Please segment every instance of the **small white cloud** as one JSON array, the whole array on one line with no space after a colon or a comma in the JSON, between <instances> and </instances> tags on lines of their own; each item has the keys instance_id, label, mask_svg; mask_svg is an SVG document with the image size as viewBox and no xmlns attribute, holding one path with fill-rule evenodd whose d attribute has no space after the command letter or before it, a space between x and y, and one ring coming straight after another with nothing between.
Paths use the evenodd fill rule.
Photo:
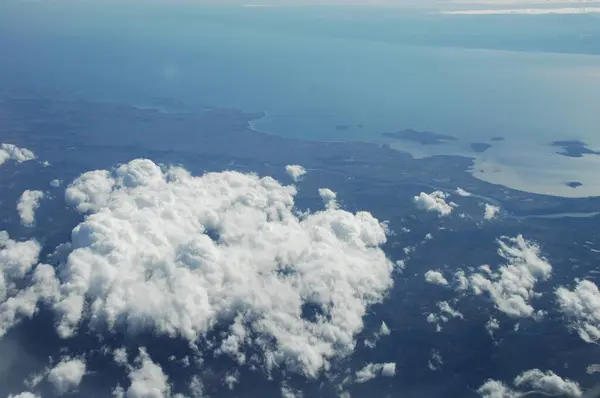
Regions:
<instances>
[{"instance_id":1,"label":"small white cloud","mask_svg":"<svg viewBox=\"0 0 600 398\"><path fill-rule=\"evenodd\" d=\"M393 377L396 373L396 363L384 363L381 370L381 375L385 377Z\"/></svg>"},{"instance_id":2,"label":"small white cloud","mask_svg":"<svg viewBox=\"0 0 600 398\"><path fill-rule=\"evenodd\" d=\"M562 378L551 371L543 372L538 369L532 369L524 372L515 378L513 384L517 387L525 387L547 395L562 395L570 397L579 397L583 394L577 382Z\"/></svg>"},{"instance_id":3,"label":"small white cloud","mask_svg":"<svg viewBox=\"0 0 600 398\"><path fill-rule=\"evenodd\" d=\"M35 154L31 151L25 148L20 148L16 146L11 144L6 144L4 143L0 145L0 165L8 160L12 160L21 163L27 161L32 160L36 158Z\"/></svg>"},{"instance_id":4,"label":"small white cloud","mask_svg":"<svg viewBox=\"0 0 600 398\"><path fill-rule=\"evenodd\" d=\"M493 338L494 336L494 331L499 329L500 325L498 320L492 317L490 317L490 319L486 322L485 327L489 335Z\"/></svg>"},{"instance_id":5,"label":"small white cloud","mask_svg":"<svg viewBox=\"0 0 600 398\"><path fill-rule=\"evenodd\" d=\"M536 295L534 289L537 282L541 280L546 280L550 278L552 271L552 267L545 258L540 256L540 248L536 244L529 242L520 235L515 238L499 240L499 254L506 260L506 264L499 267L498 271L494 272L488 267L484 272L471 275L469 279L472 290L477 295L487 293L500 311L512 317L534 317L536 313L530 302Z\"/></svg>"},{"instance_id":6,"label":"small white cloud","mask_svg":"<svg viewBox=\"0 0 600 398\"><path fill-rule=\"evenodd\" d=\"M428 362L428 366L431 371L436 371L440 369L443 364L443 360L440 354L437 350L432 350L431 357L431 358Z\"/></svg>"},{"instance_id":7,"label":"small white cloud","mask_svg":"<svg viewBox=\"0 0 600 398\"><path fill-rule=\"evenodd\" d=\"M459 187L458 187L455 192L456 194L460 196L467 197L471 196L471 193Z\"/></svg>"},{"instance_id":8,"label":"small white cloud","mask_svg":"<svg viewBox=\"0 0 600 398\"><path fill-rule=\"evenodd\" d=\"M56 188L60 187L62 185L62 181L59 179L54 179L50 181L50 186Z\"/></svg>"},{"instance_id":9,"label":"small white cloud","mask_svg":"<svg viewBox=\"0 0 600 398\"><path fill-rule=\"evenodd\" d=\"M9 395L8 398L40 398L40 396L30 392L24 392L14 395Z\"/></svg>"},{"instance_id":10,"label":"small white cloud","mask_svg":"<svg viewBox=\"0 0 600 398\"><path fill-rule=\"evenodd\" d=\"M476 391L484 398L518 398L522 396L522 394L515 391L502 382L495 380L488 380Z\"/></svg>"},{"instance_id":11,"label":"small white cloud","mask_svg":"<svg viewBox=\"0 0 600 398\"><path fill-rule=\"evenodd\" d=\"M489 220L495 219L494 218L498 215L500 211L500 207L498 206L491 205L486 203L485 206L484 219Z\"/></svg>"},{"instance_id":12,"label":"small white cloud","mask_svg":"<svg viewBox=\"0 0 600 398\"><path fill-rule=\"evenodd\" d=\"M136 360L135 365L131 368L128 376L131 383L125 394L126 398L164 398L170 396L170 386L168 382L168 378L164 373L161 367L152 361L145 348L139 348L139 355Z\"/></svg>"},{"instance_id":13,"label":"small white cloud","mask_svg":"<svg viewBox=\"0 0 600 398\"><path fill-rule=\"evenodd\" d=\"M448 286L448 282L441 272L436 270L428 270L425 274L424 276L427 283L440 285L444 286Z\"/></svg>"},{"instance_id":14,"label":"small white cloud","mask_svg":"<svg viewBox=\"0 0 600 398\"><path fill-rule=\"evenodd\" d=\"M577 283L573 290L563 287L559 287L555 292L561 312L572 321L571 325L578 333L581 338L587 342L597 342L600 338L600 292L596 284L587 280L583 280Z\"/></svg>"},{"instance_id":15,"label":"small white cloud","mask_svg":"<svg viewBox=\"0 0 600 398\"><path fill-rule=\"evenodd\" d=\"M62 395L66 393L74 391L79 385L86 371L86 365L84 361L80 359L74 359L64 358L48 373L47 380L51 384L58 395Z\"/></svg>"},{"instance_id":16,"label":"small white cloud","mask_svg":"<svg viewBox=\"0 0 600 398\"><path fill-rule=\"evenodd\" d=\"M448 204L445 200L448 196L446 194L440 191L435 191L429 194L422 192L417 196L413 197L413 201L419 209L424 210L430 212L437 212L441 216L446 216L450 215L453 209L457 205L452 203Z\"/></svg>"},{"instance_id":17,"label":"small white cloud","mask_svg":"<svg viewBox=\"0 0 600 398\"><path fill-rule=\"evenodd\" d=\"M302 176L306 174L306 171L304 167L300 165L286 165L285 168L286 172L292 179L295 182L299 181Z\"/></svg>"},{"instance_id":18,"label":"small white cloud","mask_svg":"<svg viewBox=\"0 0 600 398\"><path fill-rule=\"evenodd\" d=\"M456 284L455 290L458 291L463 291L468 289L469 285L469 281L465 274L466 273L462 270L460 269L455 272L454 276L455 286Z\"/></svg>"},{"instance_id":19,"label":"small white cloud","mask_svg":"<svg viewBox=\"0 0 600 398\"><path fill-rule=\"evenodd\" d=\"M392 377L396 374L396 363L370 363L355 373L355 383L363 383L371 380L379 376Z\"/></svg>"},{"instance_id":20,"label":"small white cloud","mask_svg":"<svg viewBox=\"0 0 600 398\"><path fill-rule=\"evenodd\" d=\"M20 218L22 225L27 226L32 226L35 222L35 210L39 209L39 204L40 200L44 198L44 192L37 190L25 190L22 194L17 204L17 208Z\"/></svg>"},{"instance_id":21,"label":"small white cloud","mask_svg":"<svg viewBox=\"0 0 600 398\"><path fill-rule=\"evenodd\" d=\"M439 303L438 301L438 307L442 313L443 314L447 315L453 318L458 318L463 319L464 317L462 313L454 309L450 306L448 302L444 301L440 301Z\"/></svg>"},{"instance_id":22,"label":"small white cloud","mask_svg":"<svg viewBox=\"0 0 600 398\"><path fill-rule=\"evenodd\" d=\"M518 398L534 394L538 395L555 396L563 396L575 398L583 396L579 384L571 380L562 378L551 371L543 372L538 369L532 369L523 372L513 380L513 388L500 381L490 379L478 389L478 393L485 398Z\"/></svg>"},{"instance_id":23,"label":"small white cloud","mask_svg":"<svg viewBox=\"0 0 600 398\"><path fill-rule=\"evenodd\" d=\"M281 386L281 398L303 398L303 395L301 391L297 391L284 384L284 385Z\"/></svg>"},{"instance_id":24,"label":"small white cloud","mask_svg":"<svg viewBox=\"0 0 600 398\"><path fill-rule=\"evenodd\" d=\"M337 195L337 194L330 189L326 188L322 188L318 190L319 194L325 205L328 209L334 209L338 207L337 200L336 201Z\"/></svg>"},{"instance_id":25,"label":"small white cloud","mask_svg":"<svg viewBox=\"0 0 600 398\"><path fill-rule=\"evenodd\" d=\"M389 328L386 324L386 323L382 321L379 331L379 335L384 336L390 335L391 333L390 329Z\"/></svg>"}]
</instances>

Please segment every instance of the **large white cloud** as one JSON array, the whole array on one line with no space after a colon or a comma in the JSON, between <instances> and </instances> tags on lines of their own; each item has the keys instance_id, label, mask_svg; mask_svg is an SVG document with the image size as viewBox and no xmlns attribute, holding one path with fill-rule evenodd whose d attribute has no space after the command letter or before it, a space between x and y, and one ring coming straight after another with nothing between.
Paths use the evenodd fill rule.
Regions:
<instances>
[{"instance_id":1,"label":"large white cloud","mask_svg":"<svg viewBox=\"0 0 600 398\"><path fill-rule=\"evenodd\" d=\"M597 342L600 338L600 292L596 284L587 280L581 280L572 291L564 287L560 287L555 291L560 309L565 316L572 320L572 326L579 334L582 339L587 342Z\"/></svg>"},{"instance_id":2,"label":"large white cloud","mask_svg":"<svg viewBox=\"0 0 600 398\"><path fill-rule=\"evenodd\" d=\"M486 272L472 274L468 280L472 289L476 294L488 294L499 310L512 317L529 317L535 315L531 301L537 294L534 290L536 283L541 280L546 280L551 276L552 268L546 259L540 256L540 248L520 235L515 238L506 238L499 240L499 255L505 259L506 263L498 268L495 273L486 267Z\"/></svg>"},{"instance_id":3,"label":"large white cloud","mask_svg":"<svg viewBox=\"0 0 600 398\"><path fill-rule=\"evenodd\" d=\"M300 165L287 165L285 168L287 173L293 180L295 182L299 181L302 176L306 174L306 171L304 167Z\"/></svg>"},{"instance_id":4,"label":"large white cloud","mask_svg":"<svg viewBox=\"0 0 600 398\"><path fill-rule=\"evenodd\" d=\"M48 382L52 385L56 393L60 395L73 391L78 387L86 371L86 363L80 359L63 358L48 374L47 378Z\"/></svg>"},{"instance_id":5,"label":"large white cloud","mask_svg":"<svg viewBox=\"0 0 600 398\"><path fill-rule=\"evenodd\" d=\"M39 206L40 200L44 198L44 192L37 190L25 190L22 194L17 204L17 208L20 218L22 225L27 226L32 226L35 222L35 212Z\"/></svg>"},{"instance_id":6,"label":"large white cloud","mask_svg":"<svg viewBox=\"0 0 600 398\"><path fill-rule=\"evenodd\" d=\"M417 196L413 197L413 201L419 209L424 210L430 212L437 212L441 216L446 216L450 215L453 209L453 208L457 206L453 203L447 203L446 200L447 196L444 192L440 191L435 191L429 194L422 192Z\"/></svg>"},{"instance_id":7,"label":"large white cloud","mask_svg":"<svg viewBox=\"0 0 600 398\"><path fill-rule=\"evenodd\" d=\"M215 328L229 325L229 334L218 344L217 352L229 354L240 362L248 361L244 351L249 345L262 352L262 363L268 367L276 365L313 377L328 366L332 358L349 354L354 348L356 335L363 327L363 317L368 306L381 301L392 284L393 266L379 246L386 241L386 227L367 212L352 213L330 207L320 212L301 214L294 209L295 187L281 185L272 178L234 172L209 173L195 178L181 168L161 168L149 160L137 159L112 171L96 171L83 174L66 190L66 198L78 211L91 213L72 233L72 251L60 268L62 298L56 307L59 335L72 337L85 317L95 329L119 328L131 333L149 329L159 334L196 341Z\"/></svg>"},{"instance_id":8,"label":"large white cloud","mask_svg":"<svg viewBox=\"0 0 600 398\"><path fill-rule=\"evenodd\" d=\"M13 160L19 163L35 159L36 158L35 154L31 151L25 148L20 148L12 144L4 143L0 145L0 165L9 160Z\"/></svg>"},{"instance_id":9,"label":"large white cloud","mask_svg":"<svg viewBox=\"0 0 600 398\"><path fill-rule=\"evenodd\" d=\"M577 383L568 379L564 379L557 375L551 371L544 372L538 369L530 369L517 376L513 381L513 388L500 381L494 380L488 380L478 389L478 393L483 397L488 398L517 398L535 394L550 396L581 397L582 391Z\"/></svg>"}]
</instances>

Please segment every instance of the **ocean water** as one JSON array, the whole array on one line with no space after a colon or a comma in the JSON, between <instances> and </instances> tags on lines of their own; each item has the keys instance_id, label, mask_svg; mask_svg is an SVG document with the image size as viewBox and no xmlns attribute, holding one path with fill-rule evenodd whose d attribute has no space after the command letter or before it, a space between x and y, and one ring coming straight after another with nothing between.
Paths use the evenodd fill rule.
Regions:
<instances>
[{"instance_id":1,"label":"ocean water","mask_svg":"<svg viewBox=\"0 0 600 398\"><path fill-rule=\"evenodd\" d=\"M335 141L353 140L390 141L381 134L409 128L453 135L457 142L426 146L400 140L391 145L421 158L442 153L475 157L474 175L484 180L527 191L565 196L600 195L600 156L569 158L556 154L550 143L554 140L579 139L600 150L600 56L594 55L464 48L469 46L403 43L352 34L352 21L332 19L329 13L302 11L302 19L290 12L244 8L221 10L198 8L165 12L162 8L143 12L135 7L81 6L66 9L50 6L35 8L25 5L4 10L0 19L0 46L8 56L0 57L0 91L129 103L149 107L159 98L176 99L194 108L215 106L266 112L266 117L253 123L255 129L296 139ZM384 24L387 36L405 36L415 30L442 25L446 20L441 17L427 19L422 25ZM487 142L493 145L487 152L475 154L468 145L473 142ZM565 186L566 181L578 181L584 184L576 189ZM489 142L494 135L506 139L501 142ZM347 31L333 29L346 23ZM376 23L368 29L379 30Z\"/></svg>"}]
</instances>

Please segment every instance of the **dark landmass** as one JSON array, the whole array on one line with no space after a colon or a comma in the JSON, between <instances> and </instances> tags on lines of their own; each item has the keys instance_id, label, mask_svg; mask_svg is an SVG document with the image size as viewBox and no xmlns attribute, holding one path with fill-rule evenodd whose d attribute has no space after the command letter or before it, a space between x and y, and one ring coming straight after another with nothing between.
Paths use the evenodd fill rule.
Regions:
<instances>
[{"instance_id":1,"label":"dark landmass","mask_svg":"<svg viewBox=\"0 0 600 398\"><path fill-rule=\"evenodd\" d=\"M334 181L338 186L330 186L340 192L349 191L358 198L365 198L364 207L376 200L378 210L384 212L389 204L390 214L397 214L398 195L438 189L454 191L457 186L475 194L491 198L508 212L520 216L553 212L591 212L600 209L600 197L574 199L527 193L488 183L475 178L469 171L473 164L472 158L456 156L434 156L420 160L382 144L352 141L344 142L318 142L294 140L253 130L249 122L264 116L263 112L249 113L233 109L215 109L185 113L162 113L126 105L81 101L55 101L39 99L11 99L0 101L0 142L8 142L31 149L42 159L60 166L70 174L58 176L67 181L90 169L108 168L136 157L149 157L158 162L183 164L193 173L226 168L273 176L287 182L284 167L289 164L300 164L311 170L311 181ZM380 203L382 197L395 198L389 203ZM408 129L408 137L423 134ZM48 167L45 172L52 173L54 168ZM48 180L58 177L49 175Z\"/></svg>"},{"instance_id":2,"label":"dark landmass","mask_svg":"<svg viewBox=\"0 0 600 398\"><path fill-rule=\"evenodd\" d=\"M480 153L487 151L490 147L491 149L491 145L486 143L471 143L470 146L473 151Z\"/></svg>"},{"instance_id":3,"label":"dark landmass","mask_svg":"<svg viewBox=\"0 0 600 398\"><path fill-rule=\"evenodd\" d=\"M447 141L454 141L459 140L453 136L436 133L425 131L420 131L409 129L405 129L405 130L394 132L383 133L383 135L392 138L400 140L414 141L419 143L423 145L432 145L439 144L443 143Z\"/></svg>"},{"instance_id":4,"label":"dark landmass","mask_svg":"<svg viewBox=\"0 0 600 398\"><path fill-rule=\"evenodd\" d=\"M565 183L566 185L572 188L576 188L582 186L583 184L581 182L577 181L570 181Z\"/></svg>"},{"instance_id":5,"label":"dark landmass","mask_svg":"<svg viewBox=\"0 0 600 398\"><path fill-rule=\"evenodd\" d=\"M342 124L334 126L336 127L334 128L339 131L344 131L350 129L351 127L350 125Z\"/></svg>"},{"instance_id":6,"label":"dark landmass","mask_svg":"<svg viewBox=\"0 0 600 398\"><path fill-rule=\"evenodd\" d=\"M556 153L569 157L581 157L586 154L600 155L600 151L595 151L588 148L586 143L578 140L565 140L561 141L553 141L551 145L555 147L559 147L563 150Z\"/></svg>"},{"instance_id":7,"label":"dark landmass","mask_svg":"<svg viewBox=\"0 0 600 398\"><path fill-rule=\"evenodd\" d=\"M365 126L363 124L357 124L357 126L355 127L362 128Z\"/></svg>"},{"instance_id":8,"label":"dark landmass","mask_svg":"<svg viewBox=\"0 0 600 398\"><path fill-rule=\"evenodd\" d=\"M505 139L504 137L496 136L491 138L491 141L495 142L504 141Z\"/></svg>"}]
</instances>

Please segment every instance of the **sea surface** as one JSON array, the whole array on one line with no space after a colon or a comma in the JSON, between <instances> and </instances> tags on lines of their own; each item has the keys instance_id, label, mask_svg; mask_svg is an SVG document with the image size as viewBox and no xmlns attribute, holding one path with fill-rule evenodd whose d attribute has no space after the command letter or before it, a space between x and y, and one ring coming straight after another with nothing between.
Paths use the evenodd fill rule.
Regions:
<instances>
[{"instance_id":1,"label":"sea surface","mask_svg":"<svg viewBox=\"0 0 600 398\"><path fill-rule=\"evenodd\" d=\"M4 48L0 63L0 94L89 99L176 110L223 107L266 112L266 117L253 122L253 128L294 139L334 141L355 140L389 142L393 147L420 157L443 154L475 157L474 175L481 179L525 191L563 196L600 196L600 155L572 158L557 154L557 149L549 144L555 140L582 140L592 149L600 149L600 55L502 49L477 49L469 42L441 46L436 42L383 40L361 33L361 25L353 25L353 19L360 20L360 9L336 19L335 12L317 9L295 13L285 10L240 7L223 9L192 8L171 10L107 5L79 5L67 9L56 5L0 6L0 48ZM447 23L452 16L429 17L420 25L403 23L411 18L404 16L395 24L368 24L369 31L385 30L385 37L407 37ZM382 134L407 129L421 130L454 136L459 140L433 145L391 140ZM487 142L493 147L479 154L469 147L474 142ZM584 185L570 189L565 182L579 181ZM486 23L482 18L479 29L485 33ZM503 141L491 141L491 137L503 137ZM467 21L477 24L477 15Z\"/></svg>"}]
</instances>

